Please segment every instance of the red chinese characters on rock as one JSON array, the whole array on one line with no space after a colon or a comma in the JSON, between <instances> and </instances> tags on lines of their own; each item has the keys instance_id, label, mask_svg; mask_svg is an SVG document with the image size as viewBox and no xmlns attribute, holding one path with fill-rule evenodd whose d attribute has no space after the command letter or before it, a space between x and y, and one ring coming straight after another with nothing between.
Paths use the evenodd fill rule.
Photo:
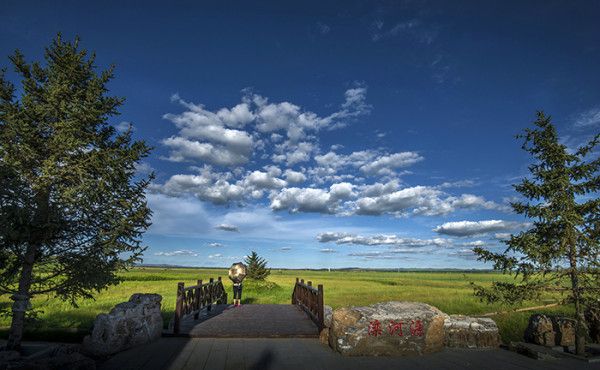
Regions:
<instances>
[{"instance_id":1,"label":"red chinese characters on rock","mask_svg":"<svg viewBox=\"0 0 600 370\"><path fill-rule=\"evenodd\" d=\"M378 321L380 320L369 321L368 334L370 336L378 336L382 334L382 332L381 323Z\"/></svg>"},{"instance_id":2,"label":"red chinese characters on rock","mask_svg":"<svg viewBox=\"0 0 600 370\"><path fill-rule=\"evenodd\" d=\"M414 336L423 336L424 334L424 328L421 320L411 320L410 329L411 335Z\"/></svg>"},{"instance_id":3,"label":"red chinese characters on rock","mask_svg":"<svg viewBox=\"0 0 600 370\"><path fill-rule=\"evenodd\" d=\"M398 336L403 336L402 328L403 322L401 321L397 322L393 320L389 322L388 329L389 334L393 336L396 332Z\"/></svg>"},{"instance_id":4,"label":"red chinese characters on rock","mask_svg":"<svg viewBox=\"0 0 600 370\"><path fill-rule=\"evenodd\" d=\"M387 327L387 330L390 336L396 335L401 337L404 336L402 328L404 323L403 321L390 320ZM421 320L411 320L410 323L409 330L411 336L424 336L424 326ZM369 322L368 331L368 335L377 337L383 334L382 326L380 320L374 320Z\"/></svg>"}]
</instances>

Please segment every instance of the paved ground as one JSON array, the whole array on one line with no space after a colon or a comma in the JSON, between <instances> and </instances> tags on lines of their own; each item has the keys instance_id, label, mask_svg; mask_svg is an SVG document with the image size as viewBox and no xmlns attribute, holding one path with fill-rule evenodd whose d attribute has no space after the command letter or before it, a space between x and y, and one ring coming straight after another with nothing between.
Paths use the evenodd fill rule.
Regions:
<instances>
[{"instance_id":1,"label":"paved ground","mask_svg":"<svg viewBox=\"0 0 600 370\"><path fill-rule=\"evenodd\" d=\"M226 369L245 370L262 370L297 369L301 370L338 369L350 370L387 369L416 369L420 370L435 369L496 369L500 370L535 369L561 370L582 369L600 369L600 364L589 364L577 360L565 359L549 361L537 361L515 353L500 349L490 350L446 350L442 352L418 357L385 358L381 357L345 357L331 351L316 339L288 338L268 339L250 338L163 338L156 342L130 350L117 355L98 367L101 370L123 369L166 370L192 369L197 370L222 370Z\"/></svg>"},{"instance_id":2,"label":"paved ground","mask_svg":"<svg viewBox=\"0 0 600 370\"><path fill-rule=\"evenodd\" d=\"M193 338L212 337L224 337L237 338L241 337L252 338L276 338L285 337L290 338L294 337L299 338L318 337L318 329L302 309L295 305L265 304L250 304L237 307L222 305L215 305L208 316L202 316L197 320L193 320L193 315L181 323L180 335Z\"/></svg>"}]
</instances>

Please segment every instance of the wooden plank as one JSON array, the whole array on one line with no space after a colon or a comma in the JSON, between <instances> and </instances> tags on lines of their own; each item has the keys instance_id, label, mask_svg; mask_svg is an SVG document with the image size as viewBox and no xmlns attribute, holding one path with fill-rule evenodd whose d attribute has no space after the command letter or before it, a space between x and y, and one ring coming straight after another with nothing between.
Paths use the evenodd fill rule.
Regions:
<instances>
[{"instance_id":1,"label":"wooden plank","mask_svg":"<svg viewBox=\"0 0 600 370\"><path fill-rule=\"evenodd\" d=\"M195 338L191 340L196 344L193 352L186 362L183 367L179 368L180 369L173 368L173 370L199 370L204 369L208 359L214 343L214 339L208 338L199 339Z\"/></svg>"}]
</instances>

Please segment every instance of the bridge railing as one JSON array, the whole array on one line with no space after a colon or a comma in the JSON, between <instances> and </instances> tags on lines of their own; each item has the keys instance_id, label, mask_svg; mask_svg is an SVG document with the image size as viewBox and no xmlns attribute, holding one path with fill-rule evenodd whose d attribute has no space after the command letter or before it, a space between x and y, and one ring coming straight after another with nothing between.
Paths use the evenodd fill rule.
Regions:
<instances>
[{"instance_id":1,"label":"bridge railing","mask_svg":"<svg viewBox=\"0 0 600 370\"><path fill-rule=\"evenodd\" d=\"M201 280L197 280L197 285L185 287L184 282L179 282L177 288L177 293L175 311L173 322L173 333L178 334L180 330L181 323L186 316L194 314L194 319L198 319L200 311L205 308L210 312L213 304L227 304L227 295L220 276L216 281L212 277L207 284Z\"/></svg>"},{"instance_id":2,"label":"bridge railing","mask_svg":"<svg viewBox=\"0 0 600 370\"><path fill-rule=\"evenodd\" d=\"M310 317L318 327L320 332L324 326L324 314L323 285L319 284L317 288L313 287L311 280L304 284L304 279L296 278L296 282L292 294L292 304L300 306Z\"/></svg>"}]
</instances>

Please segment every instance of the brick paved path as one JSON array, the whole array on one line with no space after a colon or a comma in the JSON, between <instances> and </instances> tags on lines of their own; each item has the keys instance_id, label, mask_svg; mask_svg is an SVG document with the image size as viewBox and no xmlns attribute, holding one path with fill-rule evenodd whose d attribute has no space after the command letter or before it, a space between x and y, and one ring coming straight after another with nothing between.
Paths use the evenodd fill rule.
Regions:
<instances>
[{"instance_id":1,"label":"brick paved path","mask_svg":"<svg viewBox=\"0 0 600 370\"><path fill-rule=\"evenodd\" d=\"M297 338L318 337L318 328L299 307L294 305L263 304L257 305L249 304L233 308L226 305L215 305L208 316L203 316L198 320L193 320L193 316L182 322L179 336L195 338L209 337L252 338L278 338L282 337L291 338Z\"/></svg>"}]
</instances>

